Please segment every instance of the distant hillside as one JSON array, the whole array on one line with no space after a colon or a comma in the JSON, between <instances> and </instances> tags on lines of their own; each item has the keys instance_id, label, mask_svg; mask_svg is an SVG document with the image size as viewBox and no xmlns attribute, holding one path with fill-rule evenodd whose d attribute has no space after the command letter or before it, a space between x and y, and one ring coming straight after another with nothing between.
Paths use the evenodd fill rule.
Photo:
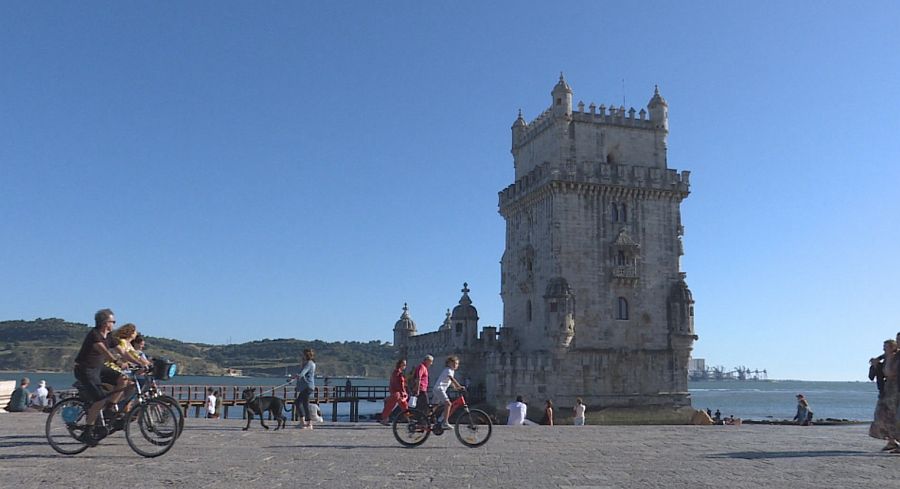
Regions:
<instances>
[{"instance_id":1,"label":"distant hillside","mask_svg":"<svg viewBox=\"0 0 900 489\"><path fill-rule=\"evenodd\" d=\"M289 339L262 340L230 345L213 345L198 343L187 343L172 339L152 337L148 336L146 351L149 355L169 357L178 363L183 373L191 375L222 375L227 367L241 369L245 375L262 376L280 376L298 371L302 350L311 346L316 352L318 373L331 376L360 375L387 378L395 359L392 345L375 340L368 342L330 342ZM85 324L67 322L61 319L39 319L32 321L0 321L0 370L25 371L67 371L71 369L80 346L89 329Z\"/></svg>"}]
</instances>

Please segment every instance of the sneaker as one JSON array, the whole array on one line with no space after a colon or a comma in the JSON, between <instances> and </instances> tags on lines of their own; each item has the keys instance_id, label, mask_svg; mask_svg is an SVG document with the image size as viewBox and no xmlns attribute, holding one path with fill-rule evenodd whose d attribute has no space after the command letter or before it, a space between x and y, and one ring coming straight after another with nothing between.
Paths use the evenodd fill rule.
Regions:
<instances>
[{"instance_id":1,"label":"sneaker","mask_svg":"<svg viewBox=\"0 0 900 489\"><path fill-rule=\"evenodd\" d=\"M89 425L86 425L83 430L81 434L76 439L81 442L90 447L94 447L98 445L99 440L98 440L92 436L93 426Z\"/></svg>"},{"instance_id":2,"label":"sneaker","mask_svg":"<svg viewBox=\"0 0 900 489\"><path fill-rule=\"evenodd\" d=\"M446 422L443 422L441 425L442 429L447 430L451 429L452 428L450 424Z\"/></svg>"}]
</instances>

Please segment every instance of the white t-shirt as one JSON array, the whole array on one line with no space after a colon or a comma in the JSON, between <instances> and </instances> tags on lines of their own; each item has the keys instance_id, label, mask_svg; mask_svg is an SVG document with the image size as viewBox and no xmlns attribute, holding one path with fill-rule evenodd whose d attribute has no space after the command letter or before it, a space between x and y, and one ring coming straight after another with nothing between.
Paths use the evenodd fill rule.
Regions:
<instances>
[{"instance_id":1,"label":"white t-shirt","mask_svg":"<svg viewBox=\"0 0 900 489\"><path fill-rule=\"evenodd\" d=\"M451 385L451 378L454 378L455 370L447 366L441 373L439 377L435 386L436 389L440 389L441 391L446 393L447 388Z\"/></svg>"},{"instance_id":2,"label":"white t-shirt","mask_svg":"<svg viewBox=\"0 0 900 489\"><path fill-rule=\"evenodd\" d=\"M207 398L207 406L206 404L207 413L214 416L215 412L216 396L212 394L210 394Z\"/></svg>"},{"instance_id":3,"label":"white t-shirt","mask_svg":"<svg viewBox=\"0 0 900 489\"><path fill-rule=\"evenodd\" d=\"M49 393L46 387L38 387L32 395L32 406L46 407L48 404L48 395Z\"/></svg>"},{"instance_id":4,"label":"white t-shirt","mask_svg":"<svg viewBox=\"0 0 900 489\"><path fill-rule=\"evenodd\" d=\"M585 416L585 412L586 406L583 404L577 404L574 408L574 417L577 418L584 418Z\"/></svg>"},{"instance_id":5,"label":"white t-shirt","mask_svg":"<svg viewBox=\"0 0 900 489\"><path fill-rule=\"evenodd\" d=\"M510 411L507 425L523 425L526 417L527 405L524 403L516 401L509 404L506 408Z\"/></svg>"}]
</instances>

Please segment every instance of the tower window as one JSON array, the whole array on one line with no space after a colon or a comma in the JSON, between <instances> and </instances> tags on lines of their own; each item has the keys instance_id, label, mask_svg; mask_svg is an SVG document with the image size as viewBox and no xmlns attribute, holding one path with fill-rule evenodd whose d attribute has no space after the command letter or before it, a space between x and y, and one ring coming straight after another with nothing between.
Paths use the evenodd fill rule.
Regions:
<instances>
[{"instance_id":1,"label":"tower window","mask_svg":"<svg viewBox=\"0 0 900 489\"><path fill-rule=\"evenodd\" d=\"M622 222L627 222L627 209L626 204L623 203L621 206L621 210L620 215Z\"/></svg>"},{"instance_id":2,"label":"tower window","mask_svg":"<svg viewBox=\"0 0 900 489\"><path fill-rule=\"evenodd\" d=\"M552 301L551 303L550 301L549 308L550 312L557 312L558 308L558 305L556 301Z\"/></svg>"},{"instance_id":3,"label":"tower window","mask_svg":"<svg viewBox=\"0 0 900 489\"><path fill-rule=\"evenodd\" d=\"M627 300L623 297L618 297L618 303L617 320L627 320L629 317L628 304Z\"/></svg>"},{"instance_id":4,"label":"tower window","mask_svg":"<svg viewBox=\"0 0 900 489\"><path fill-rule=\"evenodd\" d=\"M556 101L556 105L561 105L562 101L562 99L561 98L557 98Z\"/></svg>"},{"instance_id":5,"label":"tower window","mask_svg":"<svg viewBox=\"0 0 900 489\"><path fill-rule=\"evenodd\" d=\"M532 304L530 300L528 300L527 303L527 308L526 313L527 317L527 321L532 321Z\"/></svg>"},{"instance_id":6,"label":"tower window","mask_svg":"<svg viewBox=\"0 0 900 489\"><path fill-rule=\"evenodd\" d=\"M617 254L617 265L622 266L626 265L626 259L624 251L620 250Z\"/></svg>"},{"instance_id":7,"label":"tower window","mask_svg":"<svg viewBox=\"0 0 900 489\"><path fill-rule=\"evenodd\" d=\"M462 323L457 322L455 326L456 333L458 334L462 333Z\"/></svg>"},{"instance_id":8,"label":"tower window","mask_svg":"<svg viewBox=\"0 0 900 489\"><path fill-rule=\"evenodd\" d=\"M612 221L614 222L618 222L619 218L619 214L617 205L616 203L612 203L611 207L612 217Z\"/></svg>"}]
</instances>

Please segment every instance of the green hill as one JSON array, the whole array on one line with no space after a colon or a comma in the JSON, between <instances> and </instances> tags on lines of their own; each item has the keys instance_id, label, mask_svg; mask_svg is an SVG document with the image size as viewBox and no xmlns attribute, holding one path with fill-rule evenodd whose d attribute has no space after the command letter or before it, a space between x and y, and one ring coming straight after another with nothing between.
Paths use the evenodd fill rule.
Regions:
<instances>
[{"instance_id":1,"label":"green hill","mask_svg":"<svg viewBox=\"0 0 900 489\"><path fill-rule=\"evenodd\" d=\"M281 376L298 371L302 350L311 347L316 351L318 372L323 375L336 376L370 376L387 378L395 359L392 345L375 340L368 342L330 342L289 339L266 339L239 344L221 345L182 342L177 340L147 336L146 351L149 355L169 357L178 363L183 373L189 375L222 375L226 368L241 369L245 375L260 376ZM79 348L89 329L85 324L67 322L61 319L42 319L31 320L0 321L0 370L23 371L70 371Z\"/></svg>"}]
</instances>

